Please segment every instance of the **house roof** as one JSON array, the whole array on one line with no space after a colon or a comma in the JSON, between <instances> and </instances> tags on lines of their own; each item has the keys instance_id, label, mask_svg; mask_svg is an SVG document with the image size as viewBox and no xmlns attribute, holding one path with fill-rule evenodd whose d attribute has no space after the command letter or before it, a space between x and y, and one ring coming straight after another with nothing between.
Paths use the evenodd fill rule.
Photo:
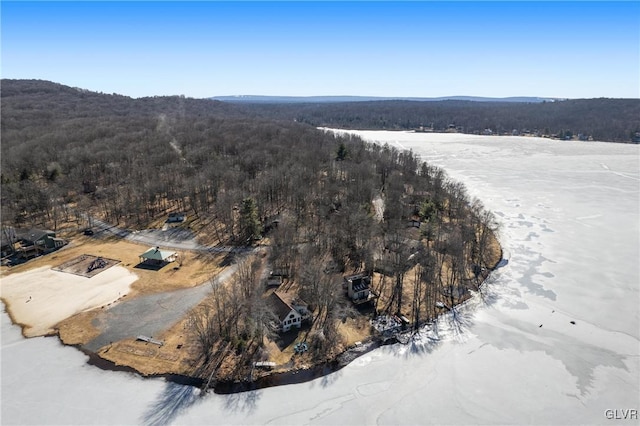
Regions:
<instances>
[{"instance_id":1,"label":"house roof","mask_svg":"<svg viewBox=\"0 0 640 426\"><path fill-rule=\"evenodd\" d=\"M175 255L177 253L171 251L161 250L157 247L152 247L139 256L144 259L159 260L163 261Z\"/></svg>"},{"instance_id":2,"label":"house roof","mask_svg":"<svg viewBox=\"0 0 640 426\"><path fill-rule=\"evenodd\" d=\"M293 293L285 292L278 292L279 297L287 304L292 307L292 308L297 310L296 306L302 306L306 307L308 304L298 297L296 297Z\"/></svg>"},{"instance_id":3,"label":"house roof","mask_svg":"<svg viewBox=\"0 0 640 426\"><path fill-rule=\"evenodd\" d=\"M349 276L345 277L345 280L351 282L353 290L357 292L363 290L370 288L371 277L360 274Z\"/></svg>"},{"instance_id":4,"label":"house roof","mask_svg":"<svg viewBox=\"0 0 640 426\"><path fill-rule=\"evenodd\" d=\"M51 234L55 235L54 231L31 228L33 229L16 229L15 231L18 238L27 240L32 241L36 241L42 238L43 236Z\"/></svg>"},{"instance_id":5,"label":"house roof","mask_svg":"<svg viewBox=\"0 0 640 426\"><path fill-rule=\"evenodd\" d=\"M269 304L280 321L284 321L292 310L296 311L290 304L290 303L284 300L288 297L275 292L268 296L268 302Z\"/></svg>"}]
</instances>

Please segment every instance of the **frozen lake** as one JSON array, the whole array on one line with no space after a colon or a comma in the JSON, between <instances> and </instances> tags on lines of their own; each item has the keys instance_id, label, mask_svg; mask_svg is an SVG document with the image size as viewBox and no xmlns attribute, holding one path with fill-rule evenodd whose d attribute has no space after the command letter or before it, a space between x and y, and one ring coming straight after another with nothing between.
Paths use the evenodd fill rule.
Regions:
<instances>
[{"instance_id":1,"label":"frozen lake","mask_svg":"<svg viewBox=\"0 0 640 426\"><path fill-rule=\"evenodd\" d=\"M63 347L54 338L23 339L4 314L2 318L2 424L421 424L430 423L443 424L609 424L608 417L621 417L631 409L640 410L640 276L638 262L640 255L640 146L590 142L562 142L531 138L361 131L356 133L367 139L413 150L425 159L446 169L451 177L464 181L469 191L495 213L501 224L501 241L509 259L508 266L498 271L487 285L486 300L476 299L462 310L462 324L453 324L446 318L439 323L439 341L427 338L412 346L389 346L368 353L337 373L306 383L225 396L210 394L200 399L193 388L170 384L158 379L144 380L127 373L106 372L85 364L87 358L75 349ZM617 420L624 424L638 424L637 420Z\"/></svg>"}]
</instances>

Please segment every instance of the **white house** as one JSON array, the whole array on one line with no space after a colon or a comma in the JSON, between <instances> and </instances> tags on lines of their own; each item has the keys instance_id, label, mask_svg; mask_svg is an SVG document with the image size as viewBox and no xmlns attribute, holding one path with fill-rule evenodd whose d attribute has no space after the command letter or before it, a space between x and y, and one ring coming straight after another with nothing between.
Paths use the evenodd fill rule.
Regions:
<instances>
[{"instance_id":1,"label":"white house","mask_svg":"<svg viewBox=\"0 0 640 426\"><path fill-rule=\"evenodd\" d=\"M295 299L286 293L273 292L269 297L268 301L272 309L278 320L278 329L284 332L288 331L293 327L300 328L303 320L307 319L309 315L308 309L306 303Z\"/></svg>"},{"instance_id":2,"label":"white house","mask_svg":"<svg viewBox=\"0 0 640 426\"><path fill-rule=\"evenodd\" d=\"M371 277L363 274L356 274L358 275L345 276L343 286L347 291L348 296L354 304L359 304L369 302L377 297L377 294L371 289Z\"/></svg>"}]
</instances>

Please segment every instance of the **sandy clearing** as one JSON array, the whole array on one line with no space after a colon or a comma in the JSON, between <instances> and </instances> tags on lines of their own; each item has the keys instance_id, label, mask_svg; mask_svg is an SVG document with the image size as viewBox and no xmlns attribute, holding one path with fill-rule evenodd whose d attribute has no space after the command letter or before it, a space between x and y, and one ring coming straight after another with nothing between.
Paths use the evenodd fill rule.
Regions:
<instances>
[{"instance_id":1,"label":"sandy clearing","mask_svg":"<svg viewBox=\"0 0 640 426\"><path fill-rule=\"evenodd\" d=\"M1 296L13 321L24 326L23 333L26 337L34 337L52 333L55 325L61 321L77 313L95 308L114 302L129 292L131 285L139 277L121 266L115 266L91 278L83 277L67 273L52 270L50 266L44 266L32 270L3 277L0 281Z\"/></svg>"}]
</instances>

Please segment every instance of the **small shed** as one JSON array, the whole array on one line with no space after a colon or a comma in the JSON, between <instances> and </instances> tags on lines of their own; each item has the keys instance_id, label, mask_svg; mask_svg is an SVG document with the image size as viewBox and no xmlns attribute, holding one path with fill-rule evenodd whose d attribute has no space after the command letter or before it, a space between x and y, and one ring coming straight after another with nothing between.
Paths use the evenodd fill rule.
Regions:
<instances>
[{"instance_id":1,"label":"small shed","mask_svg":"<svg viewBox=\"0 0 640 426\"><path fill-rule=\"evenodd\" d=\"M272 272L268 275L266 283L267 287L271 287L273 286L277 287L281 285L283 281L283 276L281 275L275 274Z\"/></svg>"},{"instance_id":2,"label":"small shed","mask_svg":"<svg viewBox=\"0 0 640 426\"><path fill-rule=\"evenodd\" d=\"M158 247L152 247L140 255L141 262L149 261L149 262L158 264L163 263L167 263L175 261L177 256L176 252L162 250Z\"/></svg>"}]
</instances>

